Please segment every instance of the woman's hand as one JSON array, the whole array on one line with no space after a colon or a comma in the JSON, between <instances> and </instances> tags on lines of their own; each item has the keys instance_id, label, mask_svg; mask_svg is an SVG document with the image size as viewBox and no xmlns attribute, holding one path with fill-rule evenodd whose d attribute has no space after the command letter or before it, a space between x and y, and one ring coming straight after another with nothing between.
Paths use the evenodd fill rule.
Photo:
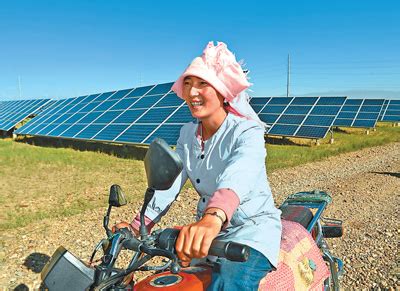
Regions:
<instances>
[{"instance_id":1,"label":"woman's hand","mask_svg":"<svg viewBox=\"0 0 400 291\"><path fill-rule=\"evenodd\" d=\"M210 247L213 240L217 236L221 229L222 223L221 219L213 215L204 215L202 219L195 223L182 227L176 242L175 247L178 257L181 261L182 266L185 267L189 265L192 258L202 258L207 256ZM221 216L226 217L224 212L219 209L217 210L222 212ZM210 212L209 209L205 213Z\"/></svg>"}]
</instances>

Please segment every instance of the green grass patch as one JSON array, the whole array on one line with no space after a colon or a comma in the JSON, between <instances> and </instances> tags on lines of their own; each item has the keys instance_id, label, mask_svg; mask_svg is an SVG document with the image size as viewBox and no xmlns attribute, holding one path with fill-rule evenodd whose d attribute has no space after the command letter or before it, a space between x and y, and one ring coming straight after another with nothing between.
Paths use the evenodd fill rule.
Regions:
<instances>
[{"instance_id":1,"label":"green grass patch","mask_svg":"<svg viewBox=\"0 0 400 291\"><path fill-rule=\"evenodd\" d=\"M330 145L330 135L320 141L320 145L316 145L314 141L306 139L289 139L290 142L299 145L295 146L272 144L267 144L267 152L268 152L266 165L269 172L286 167L291 167L311 162L322 160L328 157L343 153L355 151L366 148L400 141L400 127L394 127L387 124L380 124L376 131L369 131L368 136L365 129L341 128L333 133L334 142Z\"/></svg>"},{"instance_id":2,"label":"green grass patch","mask_svg":"<svg viewBox=\"0 0 400 291\"><path fill-rule=\"evenodd\" d=\"M0 141L0 230L25 226L33 222L47 218L51 218L74 215L89 209L97 208L107 204L109 187L113 184L121 184L127 197L131 201L142 199L146 186L146 178L142 161L118 158L114 156L98 152L80 151L64 148L50 148L34 146L6 139Z\"/></svg>"},{"instance_id":3,"label":"green grass patch","mask_svg":"<svg viewBox=\"0 0 400 291\"><path fill-rule=\"evenodd\" d=\"M106 206L109 188L113 184L121 185L129 201L142 201L144 192L146 188L146 178L144 170L143 161L118 157L100 152L78 150L67 148L41 147L19 142L15 142L10 139L0 139L0 230L22 227L47 218L57 218L79 214L87 210ZM334 143L329 145L329 137L321 141L320 146L312 145L311 140L294 139L288 140L294 145L267 144L267 164L268 172L272 172L278 169L295 166L324 159L337 154L354 151L364 148L400 141L400 128L381 124L376 131L371 131L369 135L365 135L365 130L359 129L346 129L339 132L334 132ZM186 183L185 188L191 187L190 183Z\"/></svg>"}]
</instances>

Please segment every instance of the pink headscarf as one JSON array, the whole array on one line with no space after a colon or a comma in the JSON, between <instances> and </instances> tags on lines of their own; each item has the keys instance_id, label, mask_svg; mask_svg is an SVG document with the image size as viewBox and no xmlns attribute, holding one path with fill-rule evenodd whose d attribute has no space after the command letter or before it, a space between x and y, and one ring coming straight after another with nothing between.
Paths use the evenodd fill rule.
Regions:
<instances>
[{"instance_id":1,"label":"pink headscarf","mask_svg":"<svg viewBox=\"0 0 400 291\"><path fill-rule=\"evenodd\" d=\"M171 89L181 98L183 98L183 82L185 77L190 76L194 76L202 79L206 81L216 89L225 99L230 105L225 108L232 113L238 116L254 120L264 126L266 125L262 122L249 104L249 97L245 90L251 85L248 81L246 75L240 65L231 51L229 51L226 44L218 41L215 47L213 42L209 42L200 57L196 57L174 84Z\"/></svg>"}]
</instances>

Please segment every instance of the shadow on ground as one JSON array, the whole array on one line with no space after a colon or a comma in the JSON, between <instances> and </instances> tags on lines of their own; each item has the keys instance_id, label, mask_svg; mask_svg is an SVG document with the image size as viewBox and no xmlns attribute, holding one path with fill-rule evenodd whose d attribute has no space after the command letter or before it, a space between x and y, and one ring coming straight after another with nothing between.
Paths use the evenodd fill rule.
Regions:
<instances>
[{"instance_id":1,"label":"shadow on ground","mask_svg":"<svg viewBox=\"0 0 400 291\"><path fill-rule=\"evenodd\" d=\"M9 131L0 130L0 139L4 139L11 138L12 136L13 129Z\"/></svg>"},{"instance_id":2,"label":"shadow on ground","mask_svg":"<svg viewBox=\"0 0 400 291\"><path fill-rule=\"evenodd\" d=\"M31 253L25 260L23 265L29 270L33 271L35 273L40 273L43 269L46 264L50 259L51 258L47 255L42 253L38 253L34 252L36 253ZM12 290L16 291L20 291L39 290L46 290L46 288L44 288L43 284L40 284L40 286L33 286L33 288L31 288L27 285L23 283L21 283Z\"/></svg>"},{"instance_id":3,"label":"shadow on ground","mask_svg":"<svg viewBox=\"0 0 400 291\"><path fill-rule=\"evenodd\" d=\"M392 176L398 178L400 178L400 173L398 172L370 172L370 173L383 175L387 175Z\"/></svg>"},{"instance_id":4,"label":"shadow on ground","mask_svg":"<svg viewBox=\"0 0 400 291\"><path fill-rule=\"evenodd\" d=\"M40 285L41 286L34 286L33 288L29 288L26 284L22 283L21 283L12 290L17 291L26 291L33 290L46 291L48 290L44 285L42 282Z\"/></svg>"},{"instance_id":5,"label":"shadow on ground","mask_svg":"<svg viewBox=\"0 0 400 291\"><path fill-rule=\"evenodd\" d=\"M120 158L140 160L143 160L147 151L148 146L144 145L138 145L116 144L106 143L95 141L71 140L59 138L38 137L34 136L20 136L15 139L15 141L32 145L44 147L61 148L70 148L75 150L84 151L88 151L99 152L115 156Z\"/></svg>"},{"instance_id":6,"label":"shadow on ground","mask_svg":"<svg viewBox=\"0 0 400 291\"><path fill-rule=\"evenodd\" d=\"M264 139L266 144L281 145L300 146L304 146L308 147L312 146L312 141L309 142L311 143L300 143L296 142L291 139L283 137L279 137L265 136Z\"/></svg>"},{"instance_id":7,"label":"shadow on ground","mask_svg":"<svg viewBox=\"0 0 400 291\"><path fill-rule=\"evenodd\" d=\"M24 266L28 269L36 273L40 273L44 267L46 263L50 260L50 257L47 255L42 253L38 253L34 252L36 253L32 253L25 259L24 264Z\"/></svg>"},{"instance_id":8,"label":"shadow on ground","mask_svg":"<svg viewBox=\"0 0 400 291\"><path fill-rule=\"evenodd\" d=\"M346 134L351 134L350 132L346 131L346 130L339 127L332 127L333 132L336 132Z\"/></svg>"}]
</instances>

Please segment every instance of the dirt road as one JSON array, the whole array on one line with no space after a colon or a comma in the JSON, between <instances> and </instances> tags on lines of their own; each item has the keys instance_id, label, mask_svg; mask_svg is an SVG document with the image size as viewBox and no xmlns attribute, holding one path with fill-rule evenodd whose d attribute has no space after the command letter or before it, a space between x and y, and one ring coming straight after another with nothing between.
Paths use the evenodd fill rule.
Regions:
<instances>
[{"instance_id":1,"label":"dirt road","mask_svg":"<svg viewBox=\"0 0 400 291\"><path fill-rule=\"evenodd\" d=\"M400 184L400 142L363 150L330 158L326 160L292 168L276 171L269 176L276 202L278 206L289 194L300 191L316 189L322 189L331 193L334 201L325 216L344 220L345 236L340 239L329 240L333 253L345 261L345 273L341 281L343 289L377 288L392 290L400 288L399 276L400 272L398 247L400 230L399 226ZM45 220L27 227L13 230L1 235L0 256L2 260L0 267L0 286L6 289L23 288L36 289L40 284L40 271L48 258L59 245L63 245L78 257L88 259L95 243L103 236L101 224L105 208L87 212L83 214L55 221ZM186 190L161 223L160 227L186 223L192 221L197 197L193 190ZM113 211L111 223L129 218L137 211L141 202L137 201L127 207Z\"/></svg>"}]
</instances>

